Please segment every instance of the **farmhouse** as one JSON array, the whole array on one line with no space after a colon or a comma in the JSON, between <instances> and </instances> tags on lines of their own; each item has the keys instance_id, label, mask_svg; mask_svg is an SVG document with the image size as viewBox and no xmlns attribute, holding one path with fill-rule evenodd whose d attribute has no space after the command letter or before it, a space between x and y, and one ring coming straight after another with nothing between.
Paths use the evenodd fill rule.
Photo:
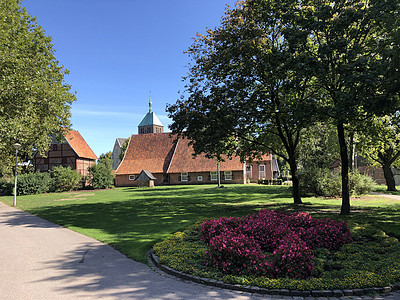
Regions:
<instances>
[{"instance_id":1,"label":"farmhouse","mask_svg":"<svg viewBox=\"0 0 400 300\"><path fill-rule=\"evenodd\" d=\"M119 165L115 173L116 177L115 182L116 186L135 186L139 183L135 180L144 169L145 171L153 176L155 185L173 184L195 184L214 183L218 181L218 173L222 183L237 183L256 182L260 179L272 179L277 166L275 161L275 170L273 167L273 157L269 154L265 155L259 160L250 165L240 161L239 157L224 158L225 161L218 163L213 159L209 159L202 155L193 156L194 152L192 146L188 144L188 140L182 138L175 142L176 136L164 132L162 124L152 110L151 101L149 102L149 111L144 118L138 127L139 134L132 135L123 159Z\"/></svg>"},{"instance_id":2,"label":"farmhouse","mask_svg":"<svg viewBox=\"0 0 400 300\"><path fill-rule=\"evenodd\" d=\"M94 165L97 159L96 155L94 153L78 131L72 130L66 132L62 141L57 141L55 137L53 137L49 150L42 156L37 152L34 157L35 161L35 171L45 172L49 171L55 166L69 166L73 169L75 169L83 176L89 175L88 167Z\"/></svg>"}]
</instances>

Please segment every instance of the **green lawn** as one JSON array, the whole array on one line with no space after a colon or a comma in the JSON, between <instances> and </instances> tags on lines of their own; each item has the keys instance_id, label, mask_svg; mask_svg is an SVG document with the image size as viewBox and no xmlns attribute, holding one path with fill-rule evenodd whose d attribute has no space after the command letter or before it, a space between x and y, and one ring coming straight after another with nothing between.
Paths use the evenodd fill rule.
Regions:
<instances>
[{"instance_id":1,"label":"green lawn","mask_svg":"<svg viewBox=\"0 0 400 300\"><path fill-rule=\"evenodd\" d=\"M375 191L381 193L385 193L395 195L400 195L400 189L399 187L395 187L399 190L395 191L387 191L387 186L385 185L377 185L375 189Z\"/></svg>"},{"instance_id":2,"label":"green lawn","mask_svg":"<svg viewBox=\"0 0 400 300\"><path fill-rule=\"evenodd\" d=\"M293 204L289 188L285 186L239 185L227 185L224 189L209 185L201 186L169 186L150 188L119 188L108 190L71 192L67 193L57 193L17 197L17 204L18 208L108 244L135 260L143 262L147 262L146 253L155 243L163 240L176 232L184 229L201 218L215 218L223 216L239 216L248 214L262 208L273 209L306 211L315 216L323 216L350 221L375 223L387 232L400 238L400 201L374 196L352 199L353 215L342 219L339 215L341 199L331 199L303 198L304 205L297 206ZM13 197L1 197L0 201L12 206Z\"/></svg>"}]
</instances>

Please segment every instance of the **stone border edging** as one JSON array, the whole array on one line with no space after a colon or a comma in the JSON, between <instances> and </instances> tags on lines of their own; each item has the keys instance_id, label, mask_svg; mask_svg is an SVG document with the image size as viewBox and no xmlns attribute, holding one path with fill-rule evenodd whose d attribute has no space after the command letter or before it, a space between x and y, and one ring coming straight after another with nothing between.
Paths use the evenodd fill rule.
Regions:
<instances>
[{"instance_id":1,"label":"stone border edging","mask_svg":"<svg viewBox=\"0 0 400 300\"><path fill-rule=\"evenodd\" d=\"M400 283L396 283L386 287L379 287L358 289L334 290L322 290L302 291L283 289L269 289L251 286L247 286L236 284L235 285L226 283L222 281L190 275L186 273L176 270L165 265L160 264L158 256L154 254L152 249L147 253L155 266L167 273L183 279L198 283L225 289L268 295L273 295L301 297L332 297L355 296L360 296L375 293L380 294L400 290Z\"/></svg>"}]
</instances>

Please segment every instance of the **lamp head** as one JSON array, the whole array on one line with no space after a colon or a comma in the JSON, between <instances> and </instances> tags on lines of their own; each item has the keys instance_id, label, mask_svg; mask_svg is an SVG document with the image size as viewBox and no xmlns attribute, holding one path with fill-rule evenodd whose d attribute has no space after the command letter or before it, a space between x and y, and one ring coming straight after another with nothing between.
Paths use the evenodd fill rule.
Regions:
<instances>
[{"instance_id":1,"label":"lamp head","mask_svg":"<svg viewBox=\"0 0 400 300\"><path fill-rule=\"evenodd\" d=\"M19 150L21 148L21 144L17 143L13 144L13 147L17 150Z\"/></svg>"}]
</instances>

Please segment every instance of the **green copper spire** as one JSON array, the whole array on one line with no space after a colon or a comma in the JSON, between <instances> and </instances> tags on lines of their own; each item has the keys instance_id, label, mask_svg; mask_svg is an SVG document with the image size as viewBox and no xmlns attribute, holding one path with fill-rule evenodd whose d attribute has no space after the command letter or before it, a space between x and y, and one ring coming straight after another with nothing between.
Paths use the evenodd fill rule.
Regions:
<instances>
[{"instance_id":1,"label":"green copper spire","mask_svg":"<svg viewBox=\"0 0 400 300\"><path fill-rule=\"evenodd\" d=\"M144 126L154 125L163 126L163 125L155 114L152 110L152 102L151 97L151 93L150 91L149 100L149 111L143 119L139 125L139 127Z\"/></svg>"}]
</instances>

